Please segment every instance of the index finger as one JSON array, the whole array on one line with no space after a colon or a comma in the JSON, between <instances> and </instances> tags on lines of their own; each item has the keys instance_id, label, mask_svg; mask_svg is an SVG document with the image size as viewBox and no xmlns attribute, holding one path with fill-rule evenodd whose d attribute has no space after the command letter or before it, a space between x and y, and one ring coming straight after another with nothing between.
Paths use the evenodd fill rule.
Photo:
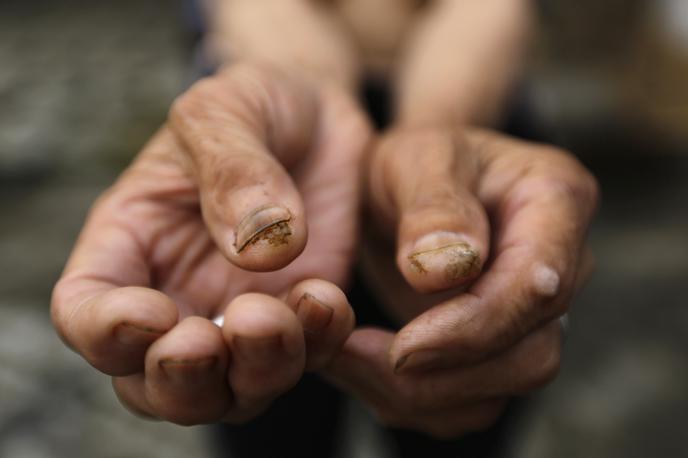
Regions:
<instances>
[{"instance_id":1,"label":"index finger","mask_svg":"<svg viewBox=\"0 0 688 458\"><path fill-rule=\"evenodd\" d=\"M478 361L512 346L541 324L565 313L574 292L585 235L597 203L597 186L595 180L575 159L561 151L483 134L473 137L474 147L485 165L478 189L478 196L489 212L495 231L494 259L475 284L464 294L438 305L416 318L399 332L390 351L392 362L398 371L428 369Z\"/></svg>"}]
</instances>

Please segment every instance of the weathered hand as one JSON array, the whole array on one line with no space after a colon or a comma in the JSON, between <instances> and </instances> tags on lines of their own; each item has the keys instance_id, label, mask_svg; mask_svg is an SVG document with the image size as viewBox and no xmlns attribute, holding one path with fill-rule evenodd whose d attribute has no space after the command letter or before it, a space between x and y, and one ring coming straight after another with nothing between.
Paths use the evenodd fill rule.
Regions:
<instances>
[{"instance_id":1,"label":"weathered hand","mask_svg":"<svg viewBox=\"0 0 688 458\"><path fill-rule=\"evenodd\" d=\"M341 353L326 370L332 381L367 401L384 421L398 427L415 429L442 437L453 437L490 425L499 416L508 398L538 388L556 376L560 362L561 328L558 321L591 270L592 260L585 247L585 235L597 203L597 186L593 177L570 155L556 149L515 140L477 129L457 132L444 128L400 128L384 136L372 155L369 179L371 212L379 217L380 233L396 239L396 249L384 250L384 238L379 235L367 243L366 276L380 299L401 323L407 323L397 334L377 329L355 330Z\"/></svg>"},{"instance_id":2,"label":"weathered hand","mask_svg":"<svg viewBox=\"0 0 688 458\"><path fill-rule=\"evenodd\" d=\"M221 420L240 422L255 416L299 379L304 369L321 368L338 350L353 328L353 314L341 290L346 281L356 244L360 159L369 137L368 123L354 102L343 90L323 84L307 84L293 74L268 67L239 63L194 86L173 105L168 122L111 189L96 202L53 296L52 313L56 328L66 342L96 368L113 376L114 388L123 403L136 412L184 424ZM224 326L218 327L210 321L224 312Z\"/></svg>"}]
</instances>

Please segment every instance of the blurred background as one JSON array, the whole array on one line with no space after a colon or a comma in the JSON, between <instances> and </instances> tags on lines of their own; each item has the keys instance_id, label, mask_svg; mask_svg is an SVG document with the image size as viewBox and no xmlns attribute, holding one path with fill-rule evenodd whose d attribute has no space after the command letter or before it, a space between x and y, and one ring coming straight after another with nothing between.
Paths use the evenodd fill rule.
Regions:
<instances>
[{"instance_id":1,"label":"blurred background","mask_svg":"<svg viewBox=\"0 0 688 458\"><path fill-rule=\"evenodd\" d=\"M512 457L688 457L688 210L688 0L551 0L542 4L542 24L529 71L526 97L541 130L556 143L577 153L599 178L604 200L590 236L598 261L596 274L572 310L561 376L535 398L519 421L510 449ZM118 405L107 377L99 375L58 341L48 321L49 296L91 202L117 175L164 119L170 103L192 78L193 31L183 3L160 0L135 1L3 0L0 6L0 380L0 457L150 457L212 456L207 431L139 420ZM349 435L355 435L360 446L341 455L378 457L375 439L365 428L367 413L352 405Z\"/></svg>"}]
</instances>

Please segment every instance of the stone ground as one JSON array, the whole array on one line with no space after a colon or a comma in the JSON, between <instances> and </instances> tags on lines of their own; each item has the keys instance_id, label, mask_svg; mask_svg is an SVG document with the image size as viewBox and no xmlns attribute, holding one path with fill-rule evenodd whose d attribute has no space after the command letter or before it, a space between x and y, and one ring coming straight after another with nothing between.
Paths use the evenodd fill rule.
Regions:
<instances>
[{"instance_id":1,"label":"stone ground","mask_svg":"<svg viewBox=\"0 0 688 458\"><path fill-rule=\"evenodd\" d=\"M161 121L171 100L188 78L189 53L178 10L162 0L104 2L42 1L25 2L5 0L0 7L0 215L0 383L0 457L152 457L213 456L205 430L143 421L129 415L117 404L106 377L99 375L61 344L49 326L48 297L91 201L106 187ZM538 395L521 420L511 448L513 458L580 457L688 457L685 439L688 427L688 311L685 286L688 279L688 153L686 144L669 144L615 119L590 119L581 124L560 126L561 141L576 151L586 151L582 159L599 175L605 198L590 238L599 263L596 274L573 309L563 368L557 381ZM354 434L359 442L374 443L369 429L361 428ZM348 453L353 456L377 456L374 446ZM355 408L352 414L359 424L369 417Z\"/></svg>"}]
</instances>

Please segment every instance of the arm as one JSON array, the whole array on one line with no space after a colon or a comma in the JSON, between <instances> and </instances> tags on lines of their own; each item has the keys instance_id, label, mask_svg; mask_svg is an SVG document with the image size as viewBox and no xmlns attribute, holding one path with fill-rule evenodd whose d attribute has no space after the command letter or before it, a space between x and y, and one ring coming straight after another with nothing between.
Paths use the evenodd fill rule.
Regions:
<instances>
[{"instance_id":1,"label":"arm","mask_svg":"<svg viewBox=\"0 0 688 458\"><path fill-rule=\"evenodd\" d=\"M350 89L355 87L360 72L355 48L336 17L328 7L306 0L220 0L215 2L211 17L210 51L222 63L246 60L270 63L284 68L295 69L317 79L334 82Z\"/></svg>"},{"instance_id":2,"label":"arm","mask_svg":"<svg viewBox=\"0 0 688 458\"><path fill-rule=\"evenodd\" d=\"M397 122L404 124L451 124L491 125L498 121L502 107L521 70L533 17L531 0L438 0L428 11L426 16L420 20L409 42L399 69L397 84Z\"/></svg>"}]
</instances>

